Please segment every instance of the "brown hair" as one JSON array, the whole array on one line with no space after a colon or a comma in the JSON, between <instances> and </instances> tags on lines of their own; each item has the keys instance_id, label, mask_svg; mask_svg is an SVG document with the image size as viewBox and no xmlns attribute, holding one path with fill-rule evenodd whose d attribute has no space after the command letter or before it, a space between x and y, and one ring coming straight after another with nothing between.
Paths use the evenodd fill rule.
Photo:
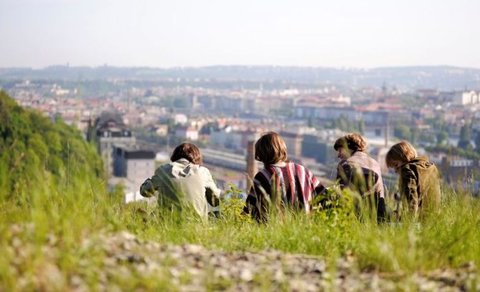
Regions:
<instances>
[{"instance_id":1,"label":"brown hair","mask_svg":"<svg viewBox=\"0 0 480 292\"><path fill-rule=\"evenodd\" d=\"M285 142L279 134L275 132L268 132L261 137L255 144L255 159L262 162L266 165L270 165L282 161L287 161L287 148Z\"/></svg>"},{"instance_id":2,"label":"brown hair","mask_svg":"<svg viewBox=\"0 0 480 292\"><path fill-rule=\"evenodd\" d=\"M386 163L387 167L392 168L395 166L394 162L400 162L404 164L407 163L417 157L417 153L415 149L411 144L406 141L402 141L392 146L386 155Z\"/></svg>"},{"instance_id":3,"label":"brown hair","mask_svg":"<svg viewBox=\"0 0 480 292\"><path fill-rule=\"evenodd\" d=\"M366 150L367 143L365 139L360 134L356 133L349 133L351 134L346 134L345 136L338 138L334 144L334 148L337 152L340 148L349 148L347 149L354 151L352 152L360 151L362 152Z\"/></svg>"},{"instance_id":4,"label":"brown hair","mask_svg":"<svg viewBox=\"0 0 480 292\"><path fill-rule=\"evenodd\" d=\"M199 165L202 164L202 157L199 148L195 145L191 143L182 143L175 148L170 158L171 161L173 162L182 158L184 158L191 162L191 163Z\"/></svg>"}]
</instances>

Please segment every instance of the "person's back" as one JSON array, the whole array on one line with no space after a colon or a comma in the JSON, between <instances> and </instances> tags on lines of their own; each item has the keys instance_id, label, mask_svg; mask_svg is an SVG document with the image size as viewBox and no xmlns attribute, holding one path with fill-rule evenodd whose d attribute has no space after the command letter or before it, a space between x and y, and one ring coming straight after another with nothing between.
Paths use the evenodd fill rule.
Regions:
<instances>
[{"instance_id":1,"label":"person's back","mask_svg":"<svg viewBox=\"0 0 480 292\"><path fill-rule=\"evenodd\" d=\"M399 188L402 194L408 201L411 209L416 213L418 209L427 210L434 210L438 208L440 203L440 188L439 173L437 167L425 157L417 157L401 167L400 172Z\"/></svg>"},{"instance_id":2,"label":"person's back","mask_svg":"<svg viewBox=\"0 0 480 292\"><path fill-rule=\"evenodd\" d=\"M384 187L379 163L366 153L367 141L359 134L355 133L351 133L337 139L334 144L334 148L338 153L339 162L337 168L337 179L341 188L348 188L358 193L366 204L370 210L370 214L374 215L376 213L377 221L385 221L387 216ZM360 213L360 208L357 208L357 213Z\"/></svg>"},{"instance_id":3,"label":"person's back","mask_svg":"<svg viewBox=\"0 0 480 292\"><path fill-rule=\"evenodd\" d=\"M434 164L428 161L427 157L418 157L415 148L409 143L405 141L401 141L391 147L386 156L386 163L389 168L393 168L399 175L399 179L400 201L405 201L408 205L408 209L414 217L426 213L424 212L438 209L440 202L441 195L439 175L438 170ZM396 214L401 217L401 209L397 207Z\"/></svg>"},{"instance_id":4,"label":"person's back","mask_svg":"<svg viewBox=\"0 0 480 292\"><path fill-rule=\"evenodd\" d=\"M260 138L255 145L255 153L256 159L264 163L264 168L255 175L253 182L253 186L248 195L244 211L260 222L266 222L271 208L273 207L282 209L289 206L296 210L303 210L309 214L311 207L311 202L314 195L324 190L323 186L308 169L301 165L287 161L286 146L282 138L277 133L269 132Z\"/></svg>"},{"instance_id":5,"label":"person's back","mask_svg":"<svg viewBox=\"0 0 480 292\"><path fill-rule=\"evenodd\" d=\"M172 155L172 162L162 165L156 170L154 175L143 183L140 189L141 196L152 196L156 190L158 193L158 204L162 207L182 209L192 207L200 217L206 218L209 210L209 204L207 200L208 195L218 200L220 193L208 169L200 165L201 161L200 153L198 149L195 145L188 143L184 143L177 147Z\"/></svg>"},{"instance_id":6,"label":"person's back","mask_svg":"<svg viewBox=\"0 0 480 292\"><path fill-rule=\"evenodd\" d=\"M384 192L383 181L381 174L381 171L379 163L367 154L363 152L358 151L345 160L339 163L339 168L337 171L337 179L339 179L341 186L349 187L359 192L363 196L375 195L379 198L385 198Z\"/></svg>"}]
</instances>

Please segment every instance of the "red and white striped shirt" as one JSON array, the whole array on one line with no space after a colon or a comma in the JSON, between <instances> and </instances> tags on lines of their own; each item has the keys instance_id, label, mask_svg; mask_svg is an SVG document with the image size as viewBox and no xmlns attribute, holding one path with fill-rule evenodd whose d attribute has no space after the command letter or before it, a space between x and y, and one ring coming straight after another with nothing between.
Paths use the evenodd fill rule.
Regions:
<instances>
[{"instance_id":1,"label":"red and white striped shirt","mask_svg":"<svg viewBox=\"0 0 480 292\"><path fill-rule=\"evenodd\" d=\"M302 209L308 214L311 209L311 203L313 196L323 191L324 187L312 173L312 172L303 166L292 162L282 162L267 166L256 174L254 180L254 186L250 191L247 201L247 205L244 210L252 215L256 219L260 221L265 221L269 206L269 202L276 200L276 202L280 201L284 206L289 205L298 209Z\"/></svg>"}]
</instances>

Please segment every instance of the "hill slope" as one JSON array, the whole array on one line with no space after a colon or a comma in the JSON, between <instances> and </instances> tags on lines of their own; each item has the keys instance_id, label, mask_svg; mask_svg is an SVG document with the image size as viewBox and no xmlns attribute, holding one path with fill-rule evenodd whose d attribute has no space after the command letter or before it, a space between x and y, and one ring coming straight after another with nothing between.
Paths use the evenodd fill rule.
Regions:
<instances>
[{"instance_id":1,"label":"hill slope","mask_svg":"<svg viewBox=\"0 0 480 292\"><path fill-rule=\"evenodd\" d=\"M66 189L74 189L97 180L102 177L102 163L93 146L84 141L80 132L68 126L59 120L54 122L35 111L22 108L4 92L0 92L0 200L16 200L29 201L38 191L55 191L60 193Z\"/></svg>"}]
</instances>

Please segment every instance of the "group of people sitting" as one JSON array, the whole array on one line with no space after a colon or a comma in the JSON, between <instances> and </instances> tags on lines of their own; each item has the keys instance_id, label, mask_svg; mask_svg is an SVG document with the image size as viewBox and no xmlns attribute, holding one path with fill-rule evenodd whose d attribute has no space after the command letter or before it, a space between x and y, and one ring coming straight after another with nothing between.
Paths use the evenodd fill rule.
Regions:
<instances>
[{"instance_id":1,"label":"group of people sitting","mask_svg":"<svg viewBox=\"0 0 480 292\"><path fill-rule=\"evenodd\" d=\"M399 192L395 193L396 208L390 213L386 203L386 195L379 163L366 153L367 144L365 138L355 132L336 139L334 146L340 160L337 167L337 180L341 189L349 188L360 196L362 200L368 203L379 221L383 221L393 213L397 219L406 211L416 217L438 208L440 200L440 187L439 174L436 166L425 157L418 157L416 150L410 143L403 141L392 146L386 156L386 166L395 170L399 177L398 186ZM326 192L325 186L315 177L311 171L302 165L289 161L285 142L277 132L267 132L255 143L255 159L263 163L264 167L254 176L252 186L248 193L243 211L259 222L267 222L272 206L282 208L288 207L308 213L312 210L312 203L316 196L320 196ZM192 207L200 217L207 218L210 211L218 205L221 191L216 185L209 170L202 165L202 157L199 148L191 143L183 143L176 147L171 156L171 162L160 166L152 177L147 179L140 187L141 195L147 197L157 195L158 203L162 206L174 207L181 209L185 206Z\"/></svg>"}]
</instances>

